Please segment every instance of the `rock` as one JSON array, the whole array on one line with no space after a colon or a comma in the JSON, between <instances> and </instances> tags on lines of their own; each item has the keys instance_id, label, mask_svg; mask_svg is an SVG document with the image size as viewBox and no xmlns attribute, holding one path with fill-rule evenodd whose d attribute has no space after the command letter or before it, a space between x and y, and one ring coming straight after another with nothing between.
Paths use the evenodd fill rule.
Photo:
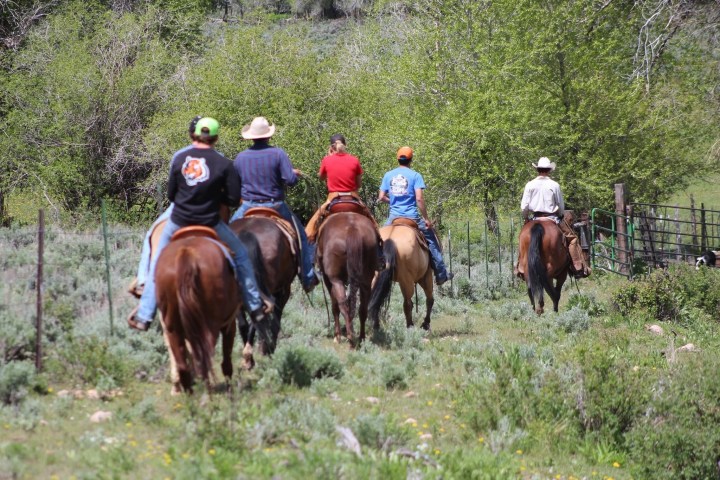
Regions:
<instances>
[{"instance_id":1,"label":"rock","mask_svg":"<svg viewBox=\"0 0 720 480\"><path fill-rule=\"evenodd\" d=\"M68 390L61 390L56 394L61 398L66 398L70 397L70 391Z\"/></svg>"},{"instance_id":2,"label":"rock","mask_svg":"<svg viewBox=\"0 0 720 480\"><path fill-rule=\"evenodd\" d=\"M433 438L432 434L428 433L426 433L419 436L420 441L421 440L429 440Z\"/></svg>"},{"instance_id":3,"label":"rock","mask_svg":"<svg viewBox=\"0 0 720 480\"><path fill-rule=\"evenodd\" d=\"M356 454L356 455L361 456L361 450L359 442L351 430L348 428L340 426L336 426L336 430L340 436L340 442L337 444L344 446Z\"/></svg>"},{"instance_id":4,"label":"rock","mask_svg":"<svg viewBox=\"0 0 720 480\"><path fill-rule=\"evenodd\" d=\"M652 333L660 336L664 335L664 330L660 326L655 324L651 325L650 325L645 324L645 329Z\"/></svg>"},{"instance_id":5,"label":"rock","mask_svg":"<svg viewBox=\"0 0 720 480\"><path fill-rule=\"evenodd\" d=\"M96 389L91 389L86 392L86 397L89 399L100 399L100 395Z\"/></svg>"},{"instance_id":6,"label":"rock","mask_svg":"<svg viewBox=\"0 0 720 480\"><path fill-rule=\"evenodd\" d=\"M403 422L406 424L415 424L418 422L415 419L410 417Z\"/></svg>"},{"instance_id":7,"label":"rock","mask_svg":"<svg viewBox=\"0 0 720 480\"><path fill-rule=\"evenodd\" d=\"M94 423L99 423L104 422L111 419L112 417L112 412L99 410L90 416L90 421Z\"/></svg>"},{"instance_id":8,"label":"rock","mask_svg":"<svg viewBox=\"0 0 720 480\"><path fill-rule=\"evenodd\" d=\"M75 399L83 399L85 395L85 393L81 390L76 390L72 392Z\"/></svg>"},{"instance_id":9,"label":"rock","mask_svg":"<svg viewBox=\"0 0 720 480\"><path fill-rule=\"evenodd\" d=\"M366 399L365 400L372 404L379 404L380 400L378 398L374 397L366 397Z\"/></svg>"},{"instance_id":10,"label":"rock","mask_svg":"<svg viewBox=\"0 0 720 480\"><path fill-rule=\"evenodd\" d=\"M678 352L698 352L701 350L698 348L693 344L689 343L685 345L680 347L675 351Z\"/></svg>"},{"instance_id":11,"label":"rock","mask_svg":"<svg viewBox=\"0 0 720 480\"><path fill-rule=\"evenodd\" d=\"M417 397L417 394L413 391L409 391L402 396L405 398L410 398Z\"/></svg>"}]
</instances>

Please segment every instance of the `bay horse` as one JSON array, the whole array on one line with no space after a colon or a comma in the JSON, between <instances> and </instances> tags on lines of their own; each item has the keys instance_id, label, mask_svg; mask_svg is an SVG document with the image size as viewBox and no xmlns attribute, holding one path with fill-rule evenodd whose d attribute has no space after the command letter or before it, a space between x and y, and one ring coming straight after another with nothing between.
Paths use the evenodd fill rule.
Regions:
<instances>
[{"instance_id":1,"label":"bay horse","mask_svg":"<svg viewBox=\"0 0 720 480\"><path fill-rule=\"evenodd\" d=\"M562 288L570 270L571 260L568 250L564 243L564 235L553 219L545 217L540 220L533 220L526 223L521 230L519 237L519 245L518 276L527 282L527 292L534 310L540 316L544 311L544 291L546 291L552 300L554 312L557 312Z\"/></svg>"},{"instance_id":2,"label":"bay horse","mask_svg":"<svg viewBox=\"0 0 720 480\"><path fill-rule=\"evenodd\" d=\"M330 214L322 223L317 236L317 261L323 276L323 280L330 293L334 323L334 340L339 344L341 335L339 319L341 312L346 321L346 335L351 348L356 346L352 322L357 310L360 321L360 330L359 341L362 342L366 336L365 329L373 279L379 264L378 253L379 241L375 225L365 214L350 211Z\"/></svg>"},{"instance_id":3,"label":"bay horse","mask_svg":"<svg viewBox=\"0 0 720 480\"><path fill-rule=\"evenodd\" d=\"M189 227L193 229L179 230L161 254L157 263L155 275L157 297L165 339L171 354L171 376L173 380L173 394L181 389L192 394L193 377L192 364L208 385L213 374L212 361L218 337L222 333L222 349L223 353L222 372L228 381L232 375L232 362L231 357L235 334L235 319L241 304L241 295L229 258L216 240L215 232L207 227Z\"/></svg>"},{"instance_id":4,"label":"bay horse","mask_svg":"<svg viewBox=\"0 0 720 480\"><path fill-rule=\"evenodd\" d=\"M287 235L282 231L278 222L267 216L254 216L251 208L246 215L230 224L231 229L236 233L243 244L254 267L257 281L263 293L274 298L274 307L270 325L270 338L261 338L260 349L263 354L273 353L281 327L282 314L291 294L291 287L298 270L298 264ZM248 322L243 309L238 321L239 329L244 343L243 354L243 368L250 369L254 366L253 347L256 331L252 324Z\"/></svg>"},{"instance_id":5,"label":"bay horse","mask_svg":"<svg viewBox=\"0 0 720 480\"><path fill-rule=\"evenodd\" d=\"M417 228L404 225L389 225L381 228L380 233L384 243L384 253L386 258L387 268L380 273L374 283L370 305L370 314L373 324L377 328L381 311L388 307L391 295L393 280L399 284L403 298L403 309L408 329L413 326L412 312L413 304L412 298L416 283L420 285L426 295L426 313L421 327L426 330L430 330L430 317L434 302L433 289L433 273L430 262L429 251L423 247L418 238L422 233Z\"/></svg>"}]
</instances>

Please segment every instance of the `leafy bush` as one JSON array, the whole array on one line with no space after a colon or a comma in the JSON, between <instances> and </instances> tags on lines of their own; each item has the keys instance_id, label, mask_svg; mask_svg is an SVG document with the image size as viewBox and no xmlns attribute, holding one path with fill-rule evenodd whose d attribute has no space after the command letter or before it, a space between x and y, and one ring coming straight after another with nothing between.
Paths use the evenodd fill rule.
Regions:
<instances>
[{"instance_id":1,"label":"leafy bush","mask_svg":"<svg viewBox=\"0 0 720 480\"><path fill-rule=\"evenodd\" d=\"M593 295L575 293L577 294L571 294L568 299L568 307L570 308L577 307L587 312L588 315L592 317L596 317L604 314L606 309L601 303L599 303Z\"/></svg>"},{"instance_id":2,"label":"leafy bush","mask_svg":"<svg viewBox=\"0 0 720 480\"><path fill-rule=\"evenodd\" d=\"M13 405L19 404L28 394L30 391L47 392L47 387L42 377L36 375L35 371L35 367L32 363L24 361L18 361L5 364L0 364L0 402Z\"/></svg>"},{"instance_id":3,"label":"leafy bush","mask_svg":"<svg viewBox=\"0 0 720 480\"><path fill-rule=\"evenodd\" d=\"M720 382L717 375L720 363L715 355L703 355L670 371L658 384L646 410L629 434L627 440L631 459L634 460L633 477L641 479L693 479L717 477L717 462L720 457L720 412L717 401L720 396Z\"/></svg>"},{"instance_id":4,"label":"leafy bush","mask_svg":"<svg viewBox=\"0 0 720 480\"><path fill-rule=\"evenodd\" d=\"M106 340L91 336L81 337L70 342L57 351L59 357L56 361L48 365L49 369L60 375L70 375L92 385L112 386L111 388L124 385L131 377L136 365L133 358L129 358L114 350Z\"/></svg>"},{"instance_id":5,"label":"leafy bush","mask_svg":"<svg viewBox=\"0 0 720 480\"><path fill-rule=\"evenodd\" d=\"M382 382L386 388L391 389L395 388L402 389L406 389L408 385L407 382L407 368L394 362L384 362L382 365L380 375L381 373Z\"/></svg>"},{"instance_id":6,"label":"leafy bush","mask_svg":"<svg viewBox=\"0 0 720 480\"><path fill-rule=\"evenodd\" d=\"M574 306L569 310L559 313L555 318L557 325L567 333L575 333L584 331L588 329L590 324L588 312L580 307Z\"/></svg>"},{"instance_id":7,"label":"leafy bush","mask_svg":"<svg viewBox=\"0 0 720 480\"><path fill-rule=\"evenodd\" d=\"M672 265L668 270L657 270L643 278L625 286L614 295L613 302L616 309L624 315L644 314L654 319L665 321L676 321L687 322L693 320L697 317L683 315L693 308L697 308L709 315L716 316L720 310L720 272L713 269L703 269L696 271L692 266L684 265Z\"/></svg>"},{"instance_id":8,"label":"leafy bush","mask_svg":"<svg viewBox=\"0 0 720 480\"><path fill-rule=\"evenodd\" d=\"M316 349L301 345L292 345L279 347L272 360L272 364L279 374L284 384L306 387L310 385L314 379L326 377L341 378L344 372L344 367L334 352Z\"/></svg>"},{"instance_id":9,"label":"leafy bush","mask_svg":"<svg viewBox=\"0 0 720 480\"><path fill-rule=\"evenodd\" d=\"M390 418L383 414L378 415L366 414L361 414L352 422L350 428L356 436L361 445L376 449L386 449L395 448L406 443L410 436L408 431L399 426L397 419Z\"/></svg>"}]
</instances>

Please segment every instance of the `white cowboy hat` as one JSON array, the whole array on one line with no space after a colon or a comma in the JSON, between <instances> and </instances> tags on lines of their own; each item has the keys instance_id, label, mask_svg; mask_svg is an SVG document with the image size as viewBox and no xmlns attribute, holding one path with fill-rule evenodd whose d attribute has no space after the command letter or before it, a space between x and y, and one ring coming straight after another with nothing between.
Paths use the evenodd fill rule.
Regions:
<instances>
[{"instance_id":1,"label":"white cowboy hat","mask_svg":"<svg viewBox=\"0 0 720 480\"><path fill-rule=\"evenodd\" d=\"M539 169L550 169L551 171L555 169L556 165L554 162L550 162L550 160L546 157L541 157L538 162L537 164L533 163L532 164L534 168Z\"/></svg>"},{"instance_id":2,"label":"white cowboy hat","mask_svg":"<svg viewBox=\"0 0 720 480\"><path fill-rule=\"evenodd\" d=\"M257 117L252 120L251 125L247 125L242 128L241 134L244 139L263 139L272 137L275 131L275 125L270 125L268 121L265 117Z\"/></svg>"}]
</instances>

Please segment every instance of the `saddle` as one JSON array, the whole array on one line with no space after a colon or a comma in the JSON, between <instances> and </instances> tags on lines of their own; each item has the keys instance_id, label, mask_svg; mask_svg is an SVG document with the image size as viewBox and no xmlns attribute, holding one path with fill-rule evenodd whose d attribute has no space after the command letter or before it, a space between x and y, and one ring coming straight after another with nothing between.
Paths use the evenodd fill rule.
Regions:
<instances>
[{"instance_id":1,"label":"saddle","mask_svg":"<svg viewBox=\"0 0 720 480\"><path fill-rule=\"evenodd\" d=\"M205 226L197 225L190 225L181 228L175 232L171 238L171 241L175 241L181 239L195 236L206 237L216 241L219 241L217 234L213 228Z\"/></svg>"},{"instance_id":2,"label":"saddle","mask_svg":"<svg viewBox=\"0 0 720 480\"><path fill-rule=\"evenodd\" d=\"M414 229L417 241L421 248L429 252L429 247L426 239L417 222L409 218L402 217L394 218L391 224L393 226L399 226L406 227Z\"/></svg>"},{"instance_id":3,"label":"saddle","mask_svg":"<svg viewBox=\"0 0 720 480\"><path fill-rule=\"evenodd\" d=\"M205 238L218 246L229 263L236 278L237 278L238 273L235 268L234 253L225 243L220 240L215 230L210 227L198 225L190 225L181 228L174 233L171 238L171 242L192 237L200 237Z\"/></svg>"},{"instance_id":4,"label":"saddle","mask_svg":"<svg viewBox=\"0 0 720 480\"><path fill-rule=\"evenodd\" d=\"M254 207L247 210L244 215L244 218L253 217L261 217L273 220L280 229L287 239L290 245L292 255L298 260L300 251L298 234L293 225L282 217L278 211L272 208L264 207ZM300 267L300 261L298 261L298 270Z\"/></svg>"}]
</instances>

